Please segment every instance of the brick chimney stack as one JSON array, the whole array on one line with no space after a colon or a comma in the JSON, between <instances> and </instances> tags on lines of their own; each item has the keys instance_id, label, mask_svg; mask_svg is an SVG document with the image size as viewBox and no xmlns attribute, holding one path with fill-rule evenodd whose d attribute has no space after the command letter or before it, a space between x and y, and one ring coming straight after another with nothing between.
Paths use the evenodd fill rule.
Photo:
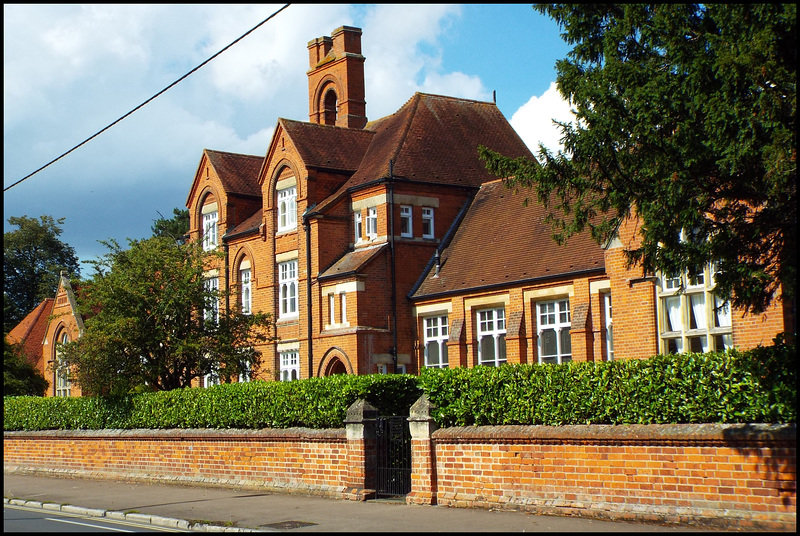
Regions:
<instances>
[{"instance_id":1,"label":"brick chimney stack","mask_svg":"<svg viewBox=\"0 0 800 536\"><path fill-rule=\"evenodd\" d=\"M309 82L309 118L311 123L326 124L349 128L362 128L367 124L365 94L364 63L365 59L361 52L361 29L353 27L344 26L335 30L330 37L324 36L308 42L310 68L307 74Z\"/></svg>"}]
</instances>

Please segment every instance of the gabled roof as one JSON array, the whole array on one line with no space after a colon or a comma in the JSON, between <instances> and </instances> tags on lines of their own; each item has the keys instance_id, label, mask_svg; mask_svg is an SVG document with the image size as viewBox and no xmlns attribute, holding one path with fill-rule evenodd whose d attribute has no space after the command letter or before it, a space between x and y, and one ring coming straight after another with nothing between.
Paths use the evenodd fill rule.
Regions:
<instances>
[{"instance_id":1,"label":"gabled roof","mask_svg":"<svg viewBox=\"0 0 800 536\"><path fill-rule=\"evenodd\" d=\"M544 221L547 210L538 202L523 206L524 192L515 193L498 180L483 185L475 197L464 218L447 247L440 253L440 268L437 276L434 262L410 298L417 299L444 294L464 293L492 287L524 283L595 271L603 272L605 268L604 251L586 232L573 236L563 245L558 245L552 238L552 227Z\"/></svg>"},{"instance_id":2,"label":"gabled roof","mask_svg":"<svg viewBox=\"0 0 800 536\"><path fill-rule=\"evenodd\" d=\"M53 308L54 302L54 298L46 298L18 324L8 333L7 338L10 343L21 345L23 353L30 362L35 365L42 356L42 344L47 332L47 328Z\"/></svg>"},{"instance_id":3,"label":"gabled roof","mask_svg":"<svg viewBox=\"0 0 800 536\"><path fill-rule=\"evenodd\" d=\"M374 135L374 132L297 121L280 118L279 125L285 131L307 168L317 168L331 170L353 172L358 169L360 163Z\"/></svg>"},{"instance_id":4,"label":"gabled roof","mask_svg":"<svg viewBox=\"0 0 800 536\"><path fill-rule=\"evenodd\" d=\"M319 206L318 211L350 189L391 176L398 180L416 181L478 188L482 183L496 179L478 157L478 146L483 145L510 157L524 156L533 160L534 156L494 103L490 103L421 93L417 93L394 114L369 124L364 128L375 133L354 175L333 195Z\"/></svg>"},{"instance_id":5,"label":"gabled roof","mask_svg":"<svg viewBox=\"0 0 800 536\"><path fill-rule=\"evenodd\" d=\"M224 152L205 149L204 153L208 156L209 161L217 173L226 193L255 196L261 196L261 190L257 179L265 158L258 156Z\"/></svg>"},{"instance_id":6,"label":"gabled roof","mask_svg":"<svg viewBox=\"0 0 800 536\"><path fill-rule=\"evenodd\" d=\"M258 181L259 174L264 161L264 157L204 149L201 159L186 201L186 207L190 205L199 183L204 159L207 159L218 175L224 191L227 195L236 195L254 197L261 197L261 190Z\"/></svg>"}]
</instances>

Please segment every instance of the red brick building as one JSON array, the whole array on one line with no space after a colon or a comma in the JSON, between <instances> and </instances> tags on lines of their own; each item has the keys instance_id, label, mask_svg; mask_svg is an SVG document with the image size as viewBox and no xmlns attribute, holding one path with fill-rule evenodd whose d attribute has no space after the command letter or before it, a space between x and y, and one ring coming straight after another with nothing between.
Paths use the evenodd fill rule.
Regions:
<instances>
[{"instance_id":1,"label":"red brick building","mask_svg":"<svg viewBox=\"0 0 800 536\"><path fill-rule=\"evenodd\" d=\"M481 144L508 156L534 157L493 103L417 93L392 116L367 121L360 28L343 27L309 43L309 123L280 119L264 158L205 150L187 198L191 221L190 238L225 250L225 260L207 274L213 286L233 289L235 298L227 306L274 313L279 341L263 346L262 378L287 379L343 373L360 374L399 371L417 373L424 366L466 366L647 357L660 352L698 351L765 344L793 326L790 308L779 302L758 318L731 309L714 298L711 267L699 278L651 276L625 267L623 249L637 238L635 221L627 222L614 242L602 248L585 236L575 236L564 247L555 244L540 205L523 206L524 195L514 193L486 171L476 152Z\"/></svg>"},{"instance_id":2,"label":"red brick building","mask_svg":"<svg viewBox=\"0 0 800 536\"><path fill-rule=\"evenodd\" d=\"M232 290L232 298L219 306L274 314L279 341L263 345L259 378L282 380L343 373L366 374L399 371L417 374L422 368L643 358L659 353L768 346L777 334L794 330L793 305L778 301L763 314L755 316L731 309L714 297L713 269L709 265L701 277L652 275L625 266L624 250L638 241L636 218L626 222L613 242L601 248L585 235L572 237L563 247L555 244L538 203L523 204L525 194L506 189L477 157L480 144L510 157L534 157L494 103L416 93L393 115L368 122L360 28L342 27L309 43L309 123L279 118L265 157L204 150L187 198L191 239L224 251L224 260L206 273L209 286ZM83 326L73 307L63 322L39 309L32 313L48 335L28 337L32 355L43 369L54 359L53 341L78 336ZM71 291L64 277L53 312Z\"/></svg>"},{"instance_id":3,"label":"red brick building","mask_svg":"<svg viewBox=\"0 0 800 536\"><path fill-rule=\"evenodd\" d=\"M80 337L84 329L82 316L78 312L75 293L67 276L62 273L59 282L55 297L46 299L42 302L8 333L7 339L10 343L19 345L25 358L50 382L45 396L81 396L80 386L74 385L69 374L64 371L57 371L54 365L59 361L57 343L64 343L72 341Z\"/></svg>"}]
</instances>

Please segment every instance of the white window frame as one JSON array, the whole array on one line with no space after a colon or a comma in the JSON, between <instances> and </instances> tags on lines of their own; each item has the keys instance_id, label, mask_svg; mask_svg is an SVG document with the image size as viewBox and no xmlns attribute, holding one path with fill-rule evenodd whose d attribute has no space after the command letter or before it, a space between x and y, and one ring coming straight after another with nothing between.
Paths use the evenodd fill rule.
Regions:
<instances>
[{"instance_id":1,"label":"white window frame","mask_svg":"<svg viewBox=\"0 0 800 536\"><path fill-rule=\"evenodd\" d=\"M733 335L730 303L721 301L714 293L715 288L713 263L709 263L692 278L686 271L680 274L660 275L657 288L658 298L659 351L664 354L690 352L698 353L724 350L733 347Z\"/></svg>"},{"instance_id":2,"label":"white window frame","mask_svg":"<svg viewBox=\"0 0 800 536\"><path fill-rule=\"evenodd\" d=\"M505 311L503 307L498 308L484 309L476 311L476 325L478 349L478 365L499 366L507 362L505 337L506 333ZM487 356L484 347L485 344L492 349L492 356Z\"/></svg>"},{"instance_id":3,"label":"white window frame","mask_svg":"<svg viewBox=\"0 0 800 536\"><path fill-rule=\"evenodd\" d=\"M603 302L605 330L606 338L606 358L608 361L612 361L614 357L613 330L612 301L611 292L606 292L601 294Z\"/></svg>"},{"instance_id":4,"label":"white window frame","mask_svg":"<svg viewBox=\"0 0 800 536\"><path fill-rule=\"evenodd\" d=\"M347 293L342 291L339 295L340 299L339 298L340 304L340 323L344 326L348 326L347 317Z\"/></svg>"},{"instance_id":5,"label":"white window frame","mask_svg":"<svg viewBox=\"0 0 800 536\"><path fill-rule=\"evenodd\" d=\"M424 349L424 363L426 368L449 368L447 343L449 339L448 315L436 315L423 317ZM436 349L436 356L431 355L434 348Z\"/></svg>"},{"instance_id":6,"label":"white window frame","mask_svg":"<svg viewBox=\"0 0 800 536\"><path fill-rule=\"evenodd\" d=\"M284 262L278 264L279 276L279 319L298 317L298 272L297 274L298 263L296 259Z\"/></svg>"},{"instance_id":7,"label":"white window frame","mask_svg":"<svg viewBox=\"0 0 800 536\"><path fill-rule=\"evenodd\" d=\"M202 214L203 224L203 233L202 242L204 251L209 251L217 248L218 244L218 211L214 211Z\"/></svg>"},{"instance_id":8,"label":"white window frame","mask_svg":"<svg viewBox=\"0 0 800 536\"><path fill-rule=\"evenodd\" d=\"M367 209L367 213L365 229L367 238L371 240L377 238L377 222L378 224L377 215L377 207L370 207Z\"/></svg>"},{"instance_id":9,"label":"white window frame","mask_svg":"<svg viewBox=\"0 0 800 536\"><path fill-rule=\"evenodd\" d=\"M412 206L406 205L401 205L400 210L400 214L401 222L400 231L401 229L400 236L403 237L413 237L413 210Z\"/></svg>"},{"instance_id":10,"label":"white window frame","mask_svg":"<svg viewBox=\"0 0 800 536\"><path fill-rule=\"evenodd\" d=\"M333 293L328 294L329 318L329 325L332 326L336 324L335 309L335 294Z\"/></svg>"},{"instance_id":11,"label":"white window frame","mask_svg":"<svg viewBox=\"0 0 800 536\"><path fill-rule=\"evenodd\" d=\"M57 368L56 377L56 397L71 397L71 380L69 376L69 370L61 366L61 358L60 351L57 351L56 359L55 363ZM60 334L59 339L60 339L59 343L63 345L69 343L69 337L65 330Z\"/></svg>"},{"instance_id":12,"label":"white window frame","mask_svg":"<svg viewBox=\"0 0 800 536\"><path fill-rule=\"evenodd\" d=\"M434 219L434 209L430 207L422 207L422 238L435 238Z\"/></svg>"},{"instance_id":13,"label":"white window frame","mask_svg":"<svg viewBox=\"0 0 800 536\"><path fill-rule=\"evenodd\" d=\"M353 213L354 215L354 228L355 242L358 243L363 241L362 232L362 216L360 211L357 211Z\"/></svg>"},{"instance_id":14,"label":"white window frame","mask_svg":"<svg viewBox=\"0 0 800 536\"><path fill-rule=\"evenodd\" d=\"M216 325L219 320L219 278L216 276L206 278L204 284L207 291L211 291L216 293L216 296L212 302L211 307L204 310L204 316L205 320L212 320Z\"/></svg>"},{"instance_id":15,"label":"white window frame","mask_svg":"<svg viewBox=\"0 0 800 536\"><path fill-rule=\"evenodd\" d=\"M291 231L297 229L297 217L296 186L278 190L277 196L278 216L278 232Z\"/></svg>"},{"instance_id":16,"label":"white window frame","mask_svg":"<svg viewBox=\"0 0 800 536\"><path fill-rule=\"evenodd\" d=\"M280 366L280 381L290 381L300 379L300 375L299 352L296 350L287 351L279 352Z\"/></svg>"},{"instance_id":17,"label":"white window frame","mask_svg":"<svg viewBox=\"0 0 800 536\"><path fill-rule=\"evenodd\" d=\"M562 298L556 300L536 302L538 346L538 360L539 364L548 363L562 364L572 360L571 343L571 323L569 298ZM555 352L545 354L545 346L547 342L547 332L552 332L555 337Z\"/></svg>"},{"instance_id":18,"label":"white window frame","mask_svg":"<svg viewBox=\"0 0 800 536\"><path fill-rule=\"evenodd\" d=\"M250 268L245 268L240 270L240 282L241 288L240 292L241 304L241 310L242 314L249 315L252 311L252 288L251 277L252 273Z\"/></svg>"}]
</instances>

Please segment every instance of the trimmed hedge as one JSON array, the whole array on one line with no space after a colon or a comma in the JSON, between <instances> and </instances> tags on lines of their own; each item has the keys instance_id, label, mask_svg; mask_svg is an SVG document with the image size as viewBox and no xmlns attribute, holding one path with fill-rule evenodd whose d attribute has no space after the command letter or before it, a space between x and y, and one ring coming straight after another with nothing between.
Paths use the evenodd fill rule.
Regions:
<instances>
[{"instance_id":1,"label":"trimmed hedge","mask_svg":"<svg viewBox=\"0 0 800 536\"><path fill-rule=\"evenodd\" d=\"M258 382L225 384L205 389L194 388L134 395L122 398L70 398L4 397L4 430L179 428L284 428L289 427L342 428L348 407L359 398L366 399L384 415L403 415L424 391L438 408L433 416L440 426L521 424L525 425L689 423L796 423L796 348L782 343L743 352L733 350L725 353L661 355L645 360L626 360L596 363L574 362L563 365L506 365L499 367L427 369L418 377L407 375L342 375L285 382Z\"/></svg>"},{"instance_id":2,"label":"trimmed hedge","mask_svg":"<svg viewBox=\"0 0 800 536\"><path fill-rule=\"evenodd\" d=\"M733 350L721 353L660 355L644 360L625 360L595 363L573 362L562 365L513 365L509 366L424 370L420 378L423 389L436 406L435 420L441 426L497 425L512 424L533 425L691 423L781 423L796 422L796 347L780 345L743 352Z\"/></svg>"},{"instance_id":3,"label":"trimmed hedge","mask_svg":"<svg viewBox=\"0 0 800 536\"><path fill-rule=\"evenodd\" d=\"M338 375L325 378L314 378L289 382L265 382L261 381L217 385L206 389L190 388L134 395L120 398L80 397L70 398L4 397L4 430L90 429L247 428L285 428L290 427L331 428L343 427L347 408L359 398L365 399L385 415L407 415L409 408L421 394L416 377L408 375Z\"/></svg>"}]
</instances>

